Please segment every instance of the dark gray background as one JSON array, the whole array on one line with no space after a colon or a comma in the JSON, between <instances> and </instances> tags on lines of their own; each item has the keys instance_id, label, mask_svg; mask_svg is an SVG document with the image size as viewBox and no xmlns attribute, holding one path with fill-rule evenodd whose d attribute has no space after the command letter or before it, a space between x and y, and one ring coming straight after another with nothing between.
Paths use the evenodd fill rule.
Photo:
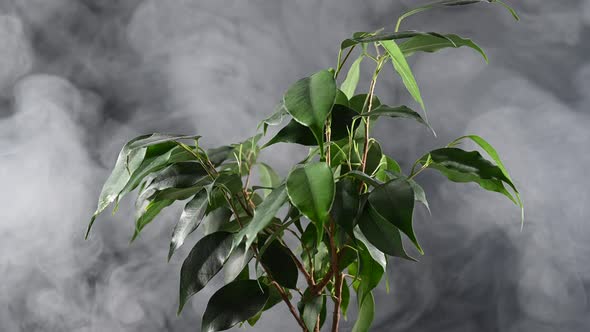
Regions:
<instances>
[{"instance_id":1,"label":"dark gray background","mask_svg":"<svg viewBox=\"0 0 590 332\"><path fill-rule=\"evenodd\" d=\"M0 303L0 331L198 331L206 300L216 287L208 287L192 300L181 317L176 317L178 272L190 243L167 265L168 236L179 208L171 208L131 246L127 244L133 228L131 202L125 203L115 218L107 214L98 221L90 240L83 241L83 233L99 192L122 144L137 135L154 131L203 134L205 145L221 145L252 135L258 120L270 113L289 83L310 73L335 64L339 41L353 32L393 26L398 13L423 1L353 0L230 1L148 0L0 0ZM589 152L590 0L513 0L523 19L518 24L500 6L479 5L461 9L433 11L407 20L405 28L457 33L474 39L489 52L489 65L468 48L413 56L410 61L425 98L432 124L440 136L435 139L419 126L407 121L384 122L377 131L387 150L406 170L426 149L441 146L463 133L478 133L495 145L522 191L527 210L525 229L520 233L520 211L499 195L480 191L475 185L447 183L438 174L426 173L418 178L429 194L433 216L419 208L415 223L426 254L419 263L390 260L390 295L381 287L377 292L378 311L374 331L590 331L590 237ZM389 69L377 92L387 102L413 104ZM255 331L296 330L287 311L281 307L264 316ZM275 148L264 155L285 174L290 162L300 157L304 150L281 152Z\"/></svg>"}]
</instances>

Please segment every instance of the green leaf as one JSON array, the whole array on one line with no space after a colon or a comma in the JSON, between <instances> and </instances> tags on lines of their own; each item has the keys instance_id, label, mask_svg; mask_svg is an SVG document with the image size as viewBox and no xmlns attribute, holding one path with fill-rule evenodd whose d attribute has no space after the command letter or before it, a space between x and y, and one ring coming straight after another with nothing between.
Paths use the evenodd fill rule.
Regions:
<instances>
[{"instance_id":1,"label":"green leaf","mask_svg":"<svg viewBox=\"0 0 590 332\"><path fill-rule=\"evenodd\" d=\"M412 218L414 206L414 193L410 184L404 179L394 179L376 188L369 194L368 199L370 205L379 216L396 227L405 234L406 234L420 252L424 253L418 242L414 233L412 222Z\"/></svg>"},{"instance_id":2,"label":"green leaf","mask_svg":"<svg viewBox=\"0 0 590 332\"><path fill-rule=\"evenodd\" d=\"M224 265L224 279L226 283L230 283L240 276L247 266L250 261L253 257L253 252L250 250L245 250L245 245L243 244L233 250L231 254L228 258Z\"/></svg>"},{"instance_id":3,"label":"green leaf","mask_svg":"<svg viewBox=\"0 0 590 332\"><path fill-rule=\"evenodd\" d=\"M353 230L360 207L360 193L359 195L360 182L356 181L351 178L342 178L336 185L335 196L331 211L331 214L335 223L344 229L348 234L352 234Z\"/></svg>"},{"instance_id":4,"label":"green leaf","mask_svg":"<svg viewBox=\"0 0 590 332\"><path fill-rule=\"evenodd\" d=\"M359 81L360 75L360 65L364 57L365 56L361 55L354 61L350 67L346 77L341 86L341 89L348 98L349 99L353 97Z\"/></svg>"},{"instance_id":5,"label":"green leaf","mask_svg":"<svg viewBox=\"0 0 590 332\"><path fill-rule=\"evenodd\" d=\"M202 190L193 197L185 206L180 218L173 231L169 251L168 259L169 261L175 251L182 246L187 236L193 232L199 225L206 211L208 204L207 193Z\"/></svg>"},{"instance_id":6,"label":"green leaf","mask_svg":"<svg viewBox=\"0 0 590 332\"><path fill-rule=\"evenodd\" d=\"M213 294L208 303L205 311L203 315L201 330L203 332L210 332L226 330L241 322L245 321L254 316L263 309L269 298L269 293L268 286L255 280L238 280L226 285Z\"/></svg>"},{"instance_id":7,"label":"green leaf","mask_svg":"<svg viewBox=\"0 0 590 332\"><path fill-rule=\"evenodd\" d=\"M261 316L263 312L269 310L277 304L283 301L282 297L276 287L271 287L266 277L262 277L258 280L268 286L269 294L269 298L263 309L259 313L248 320L249 326L254 326ZM285 290L289 298L293 298L292 297L288 290Z\"/></svg>"},{"instance_id":8,"label":"green leaf","mask_svg":"<svg viewBox=\"0 0 590 332\"><path fill-rule=\"evenodd\" d=\"M397 173L401 173L401 168L397 162L393 159L384 154L383 155L379 165L381 165L375 175L376 179L380 181L385 182L389 180L390 179L386 172L389 171Z\"/></svg>"},{"instance_id":9,"label":"green leaf","mask_svg":"<svg viewBox=\"0 0 590 332\"><path fill-rule=\"evenodd\" d=\"M278 240L274 240L264 252L261 258L261 262L267 269L273 279L282 286L291 289L295 289L297 285L298 273L298 268L290 255L287 248L282 245Z\"/></svg>"},{"instance_id":10,"label":"green leaf","mask_svg":"<svg viewBox=\"0 0 590 332\"><path fill-rule=\"evenodd\" d=\"M415 181L412 179L408 178L401 174L397 172L393 171L387 171L387 173L391 176L387 177L391 180L400 178L404 178L407 182L408 181L414 192L414 194L415 200L423 204L427 209L429 213L431 213L424 189Z\"/></svg>"},{"instance_id":11,"label":"green leaf","mask_svg":"<svg viewBox=\"0 0 590 332\"><path fill-rule=\"evenodd\" d=\"M291 86L284 95L284 103L287 110L296 121L305 126L310 128L314 135L321 149L323 149L323 129L328 115L334 104L337 92L336 83L332 73L327 70L323 70L308 77L300 80Z\"/></svg>"},{"instance_id":12,"label":"green leaf","mask_svg":"<svg viewBox=\"0 0 590 332\"><path fill-rule=\"evenodd\" d=\"M423 110L425 110L425 108L418 85L410 68L407 62L405 57L397 44L393 41L381 41L380 43L386 50L391 57L394 68L399 74L406 88L415 100L419 103Z\"/></svg>"},{"instance_id":13,"label":"green leaf","mask_svg":"<svg viewBox=\"0 0 590 332\"><path fill-rule=\"evenodd\" d=\"M358 128L360 123L357 120L353 127L353 122L354 118L358 115L356 111L346 106L337 104L333 108L331 114L332 121L331 124L331 141L338 141L348 137L350 131L354 131Z\"/></svg>"},{"instance_id":14,"label":"green leaf","mask_svg":"<svg viewBox=\"0 0 590 332\"><path fill-rule=\"evenodd\" d=\"M201 228L204 235L208 235L217 232L222 231L234 233L240 230L239 224L234 220L229 220L233 214L229 208L225 207L220 207L209 212L207 214L201 224L202 224Z\"/></svg>"},{"instance_id":15,"label":"green leaf","mask_svg":"<svg viewBox=\"0 0 590 332\"><path fill-rule=\"evenodd\" d=\"M333 174L331 168L324 162L318 162L309 164L296 168L288 175L286 183L287 191L289 198L293 205L299 209L303 215L315 223L319 235L323 233L323 226L327 218L334 199L335 189ZM318 241L322 238L318 237Z\"/></svg>"},{"instance_id":16,"label":"green leaf","mask_svg":"<svg viewBox=\"0 0 590 332\"><path fill-rule=\"evenodd\" d=\"M385 271L386 262L384 254L379 254L379 260L375 260L371 254L370 250L359 242L359 260L358 271L357 273L359 278L355 283L357 294L357 300L360 306L370 293L379 283Z\"/></svg>"},{"instance_id":17,"label":"green leaf","mask_svg":"<svg viewBox=\"0 0 590 332\"><path fill-rule=\"evenodd\" d=\"M207 150L207 156L210 161L213 165L217 167L230 157L232 156L232 152L234 151L234 147L230 146L222 146L220 147L214 148Z\"/></svg>"},{"instance_id":18,"label":"green leaf","mask_svg":"<svg viewBox=\"0 0 590 332\"><path fill-rule=\"evenodd\" d=\"M352 332L368 332L374 318L375 312L375 306L374 297L370 291L363 301L360 306L357 319L353 327Z\"/></svg>"},{"instance_id":19,"label":"green leaf","mask_svg":"<svg viewBox=\"0 0 590 332\"><path fill-rule=\"evenodd\" d=\"M473 151L469 152L456 148L441 148L430 152L431 162L428 167L437 170L447 177L451 181L460 183L469 182L473 182L477 183L486 190L501 193L520 206L519 202L507 191L503 184L506 183L512 186L512 182L506 176L501 168L484 159L478 151ZM422 164L426 163L428 155L424 155L420 160Z\"/></svg>"},{"instance_id":20,"label":"green leaf","mask_svg":"<svg viewBox=\"0 0 590 332\"><path fill-rule=\"evenodd\" d=\"M351 106L348 106L359 114L365 113L366 112L368 107L368 103L364 104L367 99L368 94L360 94L358 95L353 96L355 97L350 98L349 105ZM373 95L372 100L372 108L374 109L379 106L381 105L379 98L375 95Z\"/></svg>"},{"instance_id":21,"label":"green leaf","mask_svg":"<svg viewBox=\"0 0 590 332\"><path fill-rule=\"evenodd\" d=\"M281 185L273 190L255 210L254 215L251 222L237 234L234 246L237 246L245 237L246 241L246 249L249 249L260 231L267 227L274 218L278 211L288 200L287 191L285 185Z\"/></svg>"},{"instance_id":22,"label":"green leaf","mask_svg":"<svg viewBox=\"0 0 590 332\"><path fill-rule=\"evenodd\" d=\"M338 89L335 101L335 105L342 105L348 107L349 107L349 99L346 95L342 90Z\"/></svg>"},{"instance_id":23,"label":"green leaf","mask_svg":"<svg viewBox=\"0 0 590 332\"><path fill-rule=\"evenodd\" d=\"M346 173L342 176L353 178L361 181L365 183L374 187L377 187L383 184L381 181L377 180L362 172L360 171L354 170Z\"/></svg>"},{"instance_id":24,"label":"green leaf","mask_svg":"<svg viewBox=\"0 0 590 332\"><path fill-rule=\"evenodd\" d=\"M260 180L261 185L265 187L275 188L280 184L281 180L277 173L268 165L264 163L257 163L258 167ZM268 196L268 194L272 191L266 188L263 192L264 197Z\"/></svg>"},{"instance_id":25,"label":"green leaf","mask_svg":"<svg viewBox=\"0 0 590 332\"><path fill-rule=\"evenodd\" d=\"M359 117L368 117L366 116L374 117L378 117L385 116L393 118L400 118L413 119L429 128L436 137L435 131L432 128L419 114L408 107L404 105L396 107L392 107L385 105L381 105L374 109L370 112L359 115Z\"/></svg>"},{"instance_id":26,"label":"green leaf","mask_svg":"<svg viewBox=\"0 0 590 332\"><path fill-rule=\"evenodd\" d=\"M180 275L180 292L178 313L180 314L185 304L190 297L198 292L220 271L231 252L233 238L232 233L224 232L217 232L206 236L197 242L182 265Z\"/></svg>"},{"instance_id":27,"label":"green leaf","mask_svg":"<svg viewBox=\"0 0 590 332\"><path fill-rule=\"evenodd\" d=\"M378 215L371 206L366 206L360 219L358 225L359 229L355 229L355 237L363 242L369 248L369 244L376 247L380 251L388 255L407 259L412 261L416 261L415 259L407 254L403 246L401 235L399 229Z\"/></svg>"},{"instance_id":28,"label":"green leaf","mask_svg":"<svg viewBox=\"0 0 590 332\"><path fill-rule=\"evenodd\" d=\"M284 118L288 116L288 112L284 106L284 102L281 100L279 104L275 107L275 109L274 113L259 123L258 128L263 127L263 133L266 134L268 126L275 126L281 124L284 119Z\"/></svg>"},{"instance_id":29,"label":"green leaf","mask_svg":"<svg viewBox=\"0 0 590 332\"><path fill-rule=\"evenodd\" d=\"M309 331L313 331L320 315L322 308L323 303L322 296L317 296L311 297L306 298L302 301L303 305L303 311L302 318L306 326Z\"/></svg>"},{"instance_id":30,"label":"green leaf","mask_svg":"<svg viewBox=\"0 0 590 332\"><path fill-rule=\"evenodd\" d=\"M139 209L136 213L135 230L130 242L132 242L136 239L145 226L146 226L166 207L167 207L173 203L173 200L161 200L157 201L155 200L148 202Z\"/></svg>"},{"instance_id":31,"label":"green leaf","mask_svg":"<svg viewBox=\"0 0 590 332\"><path fill-rule=\"evenodd\" d=\"M342 285L341 296L341 300L340 307L342 315L346 321L347 317L347 311L350 301L350 290L346 281L343 281Z\"/></svg>"},{"instance_id":32,"label":"green leaf","mask_svg":"<svg viewBox=\"0 0 590 332\"><path fill-rule=\"evenodd\" d=\"M426 35L433 34L437 35L439 34L430 32L410 31L401 31L399 32L391 32L369 33L362 32L353 34L353 38L347 39L341 42L341 48L342 50L355 45L360 44L373 43L371 42L390 41L400 39L405 39L413 37L419 35Z\"/></svg>"},{"instance_id":33,"label":"green leaf","mask_svg":"<svg viewBox=\"0 0 590 332\"><path fill-rule=\"evenodd\" d=\"M422 35L416 36L400 44L399 46L403 54L407 57L419 51L432 53L445 48L458 48L464 46L469 47L481 54L485 61L488 62L488 58L483 49L470 39L463 38L454 34L448 34L443 38L432 35Z\"/></svg>"}]
</instances>

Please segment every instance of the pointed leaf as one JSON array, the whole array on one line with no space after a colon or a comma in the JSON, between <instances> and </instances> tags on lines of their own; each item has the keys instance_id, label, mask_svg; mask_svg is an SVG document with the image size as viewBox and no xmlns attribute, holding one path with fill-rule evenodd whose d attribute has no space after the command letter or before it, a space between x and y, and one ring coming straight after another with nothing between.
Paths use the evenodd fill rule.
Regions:
<instances>
[{"instance_id":1,"label":"pointed leaf","mask_svg":"<svg viewBox=\"0 0 590 332\"><path fill-rule=\"evenodd\" d=\"M365 56L361 55L354 61L350 67L346 77L341 86L341 89L348 98L349 99L353 97L359 81L360 75L360 65L364 57Z\"/></svg>"},{"instance_id":2,"label":"pointed leaf","mask_svg":"<svg viewBox=\"0 0 590 332\"><path fill-rule=\"evenodd\" d=\"M388 255L415 261L415 259L407 254L403 246L401 235L399 229L379 216L370 205L366 207L358 223L359 231L355 230L355 237L360 240L368 246L365 240L382 252ZM360 230L363 234L358 234Z\"/></svg>"},{"instance_id":3,"label":"pointed leaf","mask_svg":"<svg viewBox=\"0 0 590 332\"><path fill-rule=\"evenodd\" d=\"M226 283L230 283L240 276L250 261L253 257L253 252L250 250L245 250L245 245L243 244L234 249L224 265L224 279Z\"/></svg>"},{"instance_id":4,"label":"pointed leaf","mask_svg":"<svg viewBox=\"0 0 590 332\"><path fill-rule=\"evenodd\" d=\"M448 34L443 38L432 35L421 35L413 37L410 39L399 45L402 52L406 57L410 56L416 52L422 51L423 52L435 52L441 49L448 48L458 48L464 46L469 47L481 54L485 61L488 62L488 58L483 49L470 39L463 38L454 34Z\"/></svg>"},{"instance_id":5,"label":"pointed leaf","mask_svg":"<svg viewBox=\"0 0 590 332\"><path fill-rule=\"evenodd\" d=\"M360 193L359 195L360 182L350 178L342 178L336 185L336 189L335 196L331 211L331 214L335 223L344 229L348 234L352 234L353 230L360 207Z\"/></svg>"},{"instance_id":6,"label":"pointed leaf","mask_svg":"<svg viewBox=\"0 0 590 332\"><path fill-rule=\"evenodd\" d=\"M327 70L323 70L299 81L292 85L287 91L284 96L284 103L287 110L296 121L305 126L310 128L319 144L320 148L323 147L323 131L325 122L328 115L334 104L337 92L336 83L332 73Z\"/></svg>"},{"instance_id":7,"label":"pointed leaf","mask_svg":"<svg viewBox=\"0 0 590 332\"><path fill-rule=\"evenodd\" d=\"M399 74L406 88L415 100L419 103L421 107L425 110L425 108L418 85L410 68L407 62L405 57L397 44L393 41L380 41L381 44L386 50L391 57L394 68Z\"/></svg>"},{"instance_id":8,"label":"pointed leaf","mask_svg":"<svg viewBox=\"0 0 590 332\"><path fill-rule=\"evenodd\" d=\"M324 162L307 164L302 167L296 168L288 175L286 185L289 198L294 206L298 208L302 214L315 223L319 234L323 234L323 226L327 218L334 199L335 188L333 174L331 168Z\"/></svg>"},{"instance_id":9,"label":"pointed leaf","mask_svg":"<svg viewBox=\"0 0 590 332\"><path fill-rule=\"evenodd\" d=\"M173 231L169 250L168 261L170 259L176 250L182 246L187 236L193 232L199 225L206 211L208 204L207 193L202 190L194 196L185 206L180 218Z\"/></svg>"},{"instance_id":10,"label":"pointed leaf","mask_svg":"<svg viewBox=\"0 0 590 332\"><path fill-rule=\"evenodd\" d=\"M182 265L180 276L180 292L178 313L181 312L185 304L190 297L198 292L220 271L231 252L232 248L232 234L227 232L217 232L206 236L197 242Z\"/></svg>"},{"instance_id":11,"label":"pointed leaf","mask_svg":"<svg viewBox=\"0 0 590 332\"><path fill-rule=\"evenodd\" d=\"M434 135L435 133L431 126L416 112L404 105L396 107L392 107L385 105L381 105L374 109L370 112L359 115L361 117L368 117L366 116L374 117L378 117L385 116L393 118L402 118L413 119L429 128Z\"/></svg>"},{"instance_id":12,"label":"pointed leaf","mask_svg":"<svg viewBox=\"0 0 590 332\"><path fill-rule=\"evenodd\" d=\"M273 114L272 114L261 122L258 126L258 127L263 126L263 134L267 134L266 133L268 126L275 126L281 124L284 119L284 118L288 116L288 112L284 106L284 102L281 100L279 104L275 107L275 110Z\"/></svg>"},{"instance_id":13,"label":"pointed leaf","mask_svg":"<svg viewBox=\"0 0 590 332\"><path fill-rule=\"evenodd\" d=\"M420 252L423 253L414 233L412 224L412 220L414 205L414 193L410 184L404 179L394 179L376 188L369 194L368 199L370 205L379 216L396 227L405 234L406 234Z\"/></svg>"},{"instance_id":14,"label":"pointed leaf","mask_svg":"<svg viewBox=\"0 0 590 332\"><path fill-rule=\"evenodd\" d=\"M269 293L268 286L255 280L238 280L226 285L220 289L210 298L203 316L201 330L203 332L210 332L226 330L241 322L245 321L254 316L263 309L269 298Z\"/></svg>"},{"instance_id":15,"label":"pointed leaf","mask_svg":"<svg viewBox=\"0 0 590 332\"><path fill-rule=\"evenodd\" d=\"M387 171L389 171L397 173L401 173L401 168L397 162L393 159L384 154L381 159L380 164L381 165L375 175L376 179L383 182L390 180L389 175L388 177Z\"/></svg>"},{"instance_id":16,"label":"pointed leaf","mask_svg":"<svg viewBox=\"0 0 590 332\"><path fill-rule=\"evenodd\" d=\"M260 176L260 184L264 187L276 188L280 184L281 180L277 173L268 165L264 163L258 163L258 169ZM263 192L264 197L268 196L268 194L272 191L266 188Z\"/></svg>"},{"instance_id":17,"label":"pointed leaf","mask_svg":"<svg viewBox=\"0 0 590 332\"><path fill-rule=\"evenodd\" d=\"M402 31L398 32L389 32L369 33L361 32L353 34L353 38L347 39L341 42L341 49L345 49L358 44L362 44L383 41L388 41L400 39L405 39L413 37L419 35L427 35L432 34L439 35L436 33L429 32L411 31Z\"/></svg>"},{"instance_id":18,"label":"pointed leaf","mask_svg":"<svg viewBox=\"0 0 590 332\"><path fill-rule=\"evenodd\" d=\"M375 260L368 249L362 244L360 242L358 246L359 250L359 257L358 274L359 280L355 281L355 286L357 293L357 301L359 305L363 303L366 298L374 288L376 288L380 281L385 271L386 262L384 254L379 255L379 260Z\"/></svg>"},{"instance_id":19,"label":"pointed leaf","mask_svg":"<svg viewBox=\"0 0 590 332\"><path fill-rule=\"evenodd\" d=\"M303 311L302 318L306 326L309 331L314 331L318 318L319 318L323 303L322 296L318 296L314 297L311 297L303 300Z\"/></svg>"}]
</instances>

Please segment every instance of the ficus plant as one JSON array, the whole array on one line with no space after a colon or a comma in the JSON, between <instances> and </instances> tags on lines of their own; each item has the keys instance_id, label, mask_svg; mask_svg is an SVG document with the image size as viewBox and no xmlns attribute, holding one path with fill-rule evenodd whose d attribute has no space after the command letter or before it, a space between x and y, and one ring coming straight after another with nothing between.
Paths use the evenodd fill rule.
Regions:
<instances>
[{"instance_id":1,"label":"ficus plant","mask_svg":"<svg viewBox=\"0 0 590 332\"><path fill-rule=\"evenodd\" d=\"M253 326L265 312L280 303L284 303L302 331L319 331L329 319L328 305L331 309L331 331L338 331L341 317L345 317L352 298L351 294L356 294L357 316L352 331L368 331L374 317L375 307L373 292L385 275L389 256L415 261L403 245L412 245L419 254L423 253L412 224L415 201L428 207L425 193L416 177L425 170L435 170L454 182L474 182L485 190L497 192L507 197L523 210L519 193L494 148L481 137L474 135L462 136L443 147L423 154L405 173L394 158L384 154L379 141L371 135L372 126L382 118L415 120L434 133L425 115L425 107L416 81L406 58L417 52L433 52L446 48L466 47L475 50L487 61L484 51L472 41L454 34L399 30L402 19L432 8L469 5L486 2L503 5L518 19L515 12L503 2L476 0L468 1L450 0L437 2L411 10L400 17L393 32L357 32L341 43L335 69L324 69L297 81L288 88L273 114L261 122L255 135L239 143L206 149L199 144L200 136L154 134L137 137L125 144L103 189L87 232L99 214L113 203L116 208L123 195L137 190L135 226L132 241L165 208L177 201L185 201L184 209L172 231L168 259L172 257L196 229L203 234L185 259L180 270L179 314L190 298L201 290L223 269L223 285L210 298L202 319L201 331L221 331L246 322ZM373 91L389 62L425 116L405 105L393 106L382 104ZM267 164L258 160L259 153L269 146L280 143L309 146L309 153L293 166L286 178L282 178ZM370 85L364 93L356 94L362 61L374 64ZM489 160L478 151L464 151L458 144L468 139L479 146ZM289 120L273 137L261 144L269 126L279 126L284 120ZM355 50L359 52L342 81L340 74Z\"/></svg>"}]
</instances>

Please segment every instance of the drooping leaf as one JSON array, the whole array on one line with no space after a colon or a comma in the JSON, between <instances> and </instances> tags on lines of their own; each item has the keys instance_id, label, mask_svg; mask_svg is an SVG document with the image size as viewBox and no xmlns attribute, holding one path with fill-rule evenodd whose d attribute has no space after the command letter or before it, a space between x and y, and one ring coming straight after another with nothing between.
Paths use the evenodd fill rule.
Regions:
<instances>
[{"instance_id":1,"label":"drooping leaf","mask_svg":"<svg viewBox=\"0 0 590 332\"><path fill-rule=\"evenodd\" d=\"M414 205L414 193L410 184L404 179L394 179L376 188L369 194L368 199L370 205L379 216L396 227L405 234L406 234L420 252L423 253L415 235L412 224L412 220Z\"/></svg>"},{"instance_id":2,"label":"drooping leaf","mask_svg":"<svg viewBox=\"0 0 590 332\"><path fill-rule=\"evenodd\" d=\"M156 200L152 201L148 201L143 205L136 212L136 217L134 233L131 239L131 243L136 239L145 226L146 226L165 208L172 204L174 200Z\"/></svg>"},{"instance_id":3,"label":"drooping leaf","mask_svg":"<svg viewBox=\"0 0 590 332\"><path fill-rule=\"evenodd\" d=\"M181 312L185 304L190 297L198 292L220 271L231 252L232 248L232 233L224 232L217 232L206 236L197 242L183 263L180 274L180 287L179 306L178 313Z\"/></svg>"},{"instance_id":4,"label":"drooping leaf","mask_svg":"<svg viewBox=\"0 0 590 332\"><path fill-rule=\"evenodd\" d=\"M386 221L375 212L371 206L366 206L360 219L358 225L359 229L355 229L355 237L363 242L368 247L369 245L365 242L368 241L370 245L374 246L380 251L388 255L415 261L415 259L408 255L405 251L399 229L390 223Z\"/></svg>"},{"instance_id":5,"label":"drooping leaf","mask_svg":"<svg viewBox=\"0 0 590 332\"><path fill-rule=\"evenodd\" d=\"M470 39L463 38L454 34L448 34L443 38L432 35L421 35L413 37L399 45L400 48L403 54L407 57L419 51L432 53L445 48L458 48L464 46L471 48L480 54L481 54L485 61L488 62L488 58L483 49Z\"/></svg>"},{"instance_id":6,"label":"drooping leaf","mask_svg":"<svg viewBox=\"0 0 590 332\"><path fill-rule=\"evenodd\" d=\"M315 223L317 229L319 234L323 234L323 226L327 218L334 199L335 188L333 174L331 168L324 162L318 162L309 164L296 168L288 175L286 183L287 192L291 203L299 209L303 215Z\"/></svg>"},{"instance_id":7,"label":"drooping leaf","mask_svg":"<svg viewBox=\"0 0 590 332\"><path fill-rule=\"evenodd\" d=\"M287 248L282 245L278 240L274 240L269 246L267 250L262 255L261 262L267 269L273 279L282 286L291 289L295 289L297 285L298 273L298 269L289 253Z\"/></svg>"},{"instance_id":8,"label":"drooping leaf","mask_svg":"<svg viewBox=\"0 0 590 332\"><path fill-rule=\"evenodd\" d=\"M397 179L399 178L403 178L407 180L412 188L414 192L414 194L415 200L421 203L426 207L430 214L430 212L429 203L428 203L424 189L414 180L406 177L399 173L400 172L390 171L388 170L387 172L389 176L388 177L389 180Z\"/></svg>"},{"instance_id":9,"label":"drooping leaf","mask_svg":"<svg viewBox=\"0 0 590 332\"><path fill-rule=\"evenodd\" d=\"M278 174L268 165L264 163L258 163L258 169L260 178L260 182L262 186L266 187L275 188L280 184L281 180ZM264 189L264 196L266 197L272 191L268 189Z\"/></svg>"},{"instance_id":10,"label":"drooping leaf","mask_svg":"<svg viewBox=\"0 0 590 332\"><path fill-rule=\"evenodd\" d=\"M410 68L407 62L405 57L397 44L393 41L380 41L381 44L386 50L391 57L394 68L400 76L406 88L415 100L419 103L423 110L425 110L424 104L418 85Z\"/></svg>"},{"instance_id":11,"label":"drooping leaf","mask_svg":"<svg viewBox=\"0 0 590 332\"><path fill-rule=\"evenodd\" d=\"M341 86L341 89L348 98L349 99L353 97L359 81L360 75L360 65L364 57L365 56L361 55L354 61L350 67L346 77Z\"/></svg>"},{"instance_id":12,"label":"drooping leaf","mask_svg":"<svg viewBox=\"0 0 590 332\"><path fill-rule=\"evenodd\" d=\"M379 260L375 260L367 248L363 244L359 243L358 245L359 249L358 274L359 279L354 283L357 294L357 301L359 305L363 303L366 298L370 293L379 283L385 271L386 262L385 255L381 254Z\"/></svg>"},{"instance_id":13,"label":"drooping leaf","mask_svg":"<svg viewBox=\"0 0 590 332\"><path fill-rule=\"evenodd\" d=\"M186 204L178 222L173 230L168 259L169 260L177 249L183 244L187 236L193 232L199 225L206 211L208 204L207 193L202 190L194 196L195 197Z\"/></svg>"},{"instance_id":14,"label":"drooping leaf","mask_svg":"<svg viewBox=\"0 0 590 332\"><path fill-rule=\"evenodd\" d=\"M201 229L204 235L206 235L221 231L227 232L234 233L240 230L239 224L234 220L229 220L233 214L229 208L223 206L211 211L208 211L201 224L202 224Z\"/></svg>"},{"instance_id":15,"label":"drooping leaf","mask_svg":"<svg viewBox=\"0 0 590 332\"><path fill-rule=\"evenodd\" d=\"M342 286L341 293L341 297L340 308L342 315L346 321L347 317L347 312L350 301L350 290L346 281L343 281Z\"/></svg>"},{"instance_id":16,"label":"drooping leaf","mask_svg":"<svg viewBox=\"0 0 590 332\"><path fill-rule=\"evenodd\" d=\"M403 118L412 119L428 127L433 134L436 135L432 128L419 114L408 107L404 105L396 107L392 107L385 105L380 105L374 109L370 112L359 115L362 117L368 117L366 116L374 117L378 117L385 116L393 118Z\"/></svg>"},{"instance_id":17,"label":"drooping leaf","mask_svg":"<svg viewBox=\"0 0 590 332\"><path fill-rule=\"evenodd\" d=\"M348 234L352 234L360 206L360 193L359 195L360 182L350 178L342 178L336 185L335 196L331 211L331 214L335 223L344 229Z\"/></svg>"},{"instance_id":18,"label":"drooping leaf","mask_svg":"<svg viewBox=\"0 0 590 332\"><path fill-rule=\"evenodd\" d=\"M210 298L203 316L201 330L203 332L210 332L226 330L241 322L245 321L254 316L263 309L269 298L269 292L268 287L263 283L259 283L255 280L237 280L221 288Z\"/></svg>"},{"instance_id":19,"label":"drooping leaf","mask_svg":"<svg viewBox=\"0 0 590 332\"><path fill-rule=\"evenodd\" d=\"M305 126L311 129L320 147L323 148L323 131L326 119L334 104L337 92L336 83L332 73L327 70L322 70L309 77L299 80L288 89L284 96L284 103L287 110L296 121Z\"/></svg>"},{"instance_id":20,"label":"drooping leaf","mask_svg":"<svg viewBox=\"0 0 590 332\"><path fill-rule=\"evenodd\" d=\"M279 303L283 301L283 299L276 287L271 287L266 277L262 277L258 280L268 286L269 294L269 298L263 309L259 313L248 320L249 326L254 326L260 318L264 312L270 309ZM288 295L289 299L291 296L288 290L284 290Z\"/></svg>"},{"instance_id":21,"label":"drooping leaf","mask_svg":"<svg viewBox=\"0 0 590 332\"><path fill-rule=\"evenodd\" d=\"M237 234L234 246L237 246L245 237L246 241L246 249L249 249L256 238L259 232L263 230L275 217L278 211L288 200L287 190L285 185L281 185L273 190L255 210L254 215L250 223Z\"/></svg>"},{"instance_id":22,"label":"drooping leaf","mask_svg":"<svg viewBox=\"0 0 590 332\"><path fill-rule=\"evenodd\" d=\"M474 151L468 152L458 148L441 148L430 152L431 162L428 167L437 170L447 177L450 181L463 183L466 182L473 182L477 183L486 190L501 193L520 206L519 202L507 191L503 184L506 183L514 188L512 182L499 167L484 159L478 151ZM420 160L423 165L428 157L428 156L424 155Z\"/></svg>"},{"instance_id":23,"label":"drooping leaf","mask_svg":"<svg viewBox=\"0 0 590 332\"><path fill-rule=\"evenodd\" d=\"M210 149L206 152L209 159L212 164L217 167L218 166L228 159L228 158L232 156L232 153L234 149L232 146L221 146L219 147Z\"/></svg>"},{"instance_id":24,"label":"drooping leaf","mask_svg":"<svg viewBox=\"0 0 590 332\"><path fill-rule=\"evenodd\" d=\"M365 173L364 173L360 171L354 170L348 172L344 174L344 176L354 178L374 187L377 187L383 184L382 182L378 180L371 177Z\"/></svg>"},{"instance_id":25,"label":"drooping leaf","mask_svg":"<svg viewBox=\"0 0 590 332\"><path fill-rule=\"evenodd\" d=\"M360 305L357 318L351 332L368 332L374 318L375 312L375 304L373 295L370 291Z\"/></svg>"}]
</instances>

